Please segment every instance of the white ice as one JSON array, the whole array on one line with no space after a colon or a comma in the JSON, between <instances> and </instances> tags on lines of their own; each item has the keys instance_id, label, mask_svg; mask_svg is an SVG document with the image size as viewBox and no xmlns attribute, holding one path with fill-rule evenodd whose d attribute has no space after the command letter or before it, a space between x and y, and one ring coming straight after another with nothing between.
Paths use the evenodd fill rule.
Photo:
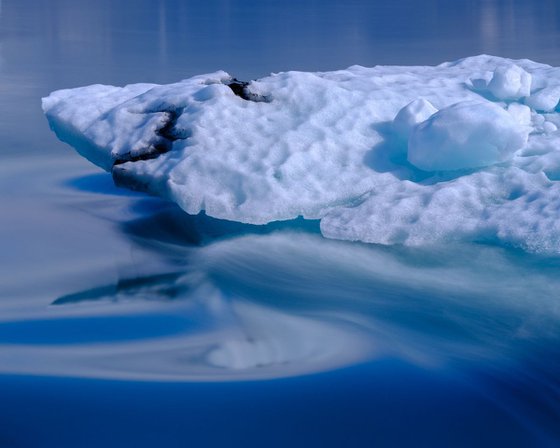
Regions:
<instances>
[{"instance_id":1,"label":"white ice","mask_svg":"<svg viewBox=\"0 0 560 448\"><path fill-rule=\"evenodd\" d=\"M113 173L116 183L171 199L191 215L204 211L212 217L255 224L296 218L321 219L321 230L326 237L377 243L415 245L456 240L496 242L535 251L560 252L560 115L555 111L560 97L560 69L527 60L517 61L482 55L432 67L351 67L345 70L318 73L282 72L252 82L246 87L246 99L236 95L227 84L233 79L225 72L202 75L169 85L137 84L121 88L99 85L54 92L43 100L43 108L55 133L93 162Z\"/></svg>"},{"instance_id":2,"label":"white ice","mask_svg":"<svg viewBox=\"0 0 560 448\"><path fill-rule=\"evenodd\" d=\"M500 65L494 70L493 75L488 86L488 90L497 98L503 100L517 100L530 95L531 89L532 76L528 72L518 65L507 63Z\"/></svg>"},{"instance_id":3,"label":"white ice","mask_svg":"<svg viewBox=\"0 0 560 448\"><path fill-rule=\"evenodd\" d=\"M393 121L393 127L395 131L403 136L403 137L408 138L413 129L419 124L427 119L437 112L437 109L428 101L422 98L420 98L413 101L404 107L398 112Z\"/></svg>"},{"instance_id":4,"label":"white ice","mask_svg":"<svg viewBox=\"0 0 560 448\"><path fill-rule=\"evenodd\" d=\"M408 161L418 168L428 171L458 170L468 168L477 168L492 165L510 159L516 151L520 149L526 144L528 131L520 126L516 119L501 107L487 101L462 101L441 110L414 128L408 142Z\"/></svg>"}]
</instances>

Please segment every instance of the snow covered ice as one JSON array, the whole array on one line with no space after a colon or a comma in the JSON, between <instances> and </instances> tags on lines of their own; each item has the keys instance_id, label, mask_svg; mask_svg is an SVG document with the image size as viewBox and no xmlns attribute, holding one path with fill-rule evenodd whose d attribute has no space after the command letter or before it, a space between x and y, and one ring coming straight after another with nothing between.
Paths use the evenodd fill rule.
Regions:
<instances>
[{"instance_id":1,"label":"snow covered ice","mask_svg":"<svg viewBox=\"0 0 560 448\"><path fill-rule=\"evenodd\" d=\"M418 168L428 171L458 170L468 168L476 168L492 165L510 159L514 153L525 145L528 132L520 126L511 115L502 108L490 102L468 101L463 101L445 108L415 126L408 142L408 161Z\"/></svg>"},{"instance_id":2,"label":"snow covered ice","mask_svg":"<svg viewBox=\"0 0 560 448\"><path fill-rule=\"evenodd\" d=\"M216 218L258 224L297 218L319 219L323 235L331 238L387 244L420 245L453 240L495 242L535 251L560 252L560 116L557 111L560 94L560 69L527 60L513 60L483 55L433 67L352 66L345 70L315 73L297 72L278 73L246 84L237 81L224 71L198 76L170 85L136 84L120 88L100 85L57 91L43 99L43 108L54 132L84 156L113 174L116 184L153 193L174 201L189 214L205 213Z\"/></svg>"},{"instance_id":3,"label":"snow covered ice","mask_svg":"<svg viewBox=\"0 0 560 448\"><path fill-rule=\"evenodd\" d=\"M532 76L520 66L513 64L502 64L495 69L492 77L488 85L488 89L496 98L504 100L517 100L524 97L529 97L531 93L531 88Z\"/></svg>"}]
</instances>

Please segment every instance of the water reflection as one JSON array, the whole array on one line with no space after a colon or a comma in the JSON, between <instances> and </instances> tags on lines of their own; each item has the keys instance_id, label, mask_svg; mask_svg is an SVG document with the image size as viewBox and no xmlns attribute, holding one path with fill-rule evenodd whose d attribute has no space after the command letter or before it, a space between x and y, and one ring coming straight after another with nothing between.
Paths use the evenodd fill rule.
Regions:
<instances>
[{"instance_id":1,"label":"water reflection","mask_svg":"<svg viewBox=\"0 0 560 448\"><path fill-rule=\"evenodd\" d=\"M9 355L11 362L0 362L2 371L112 378L175 380L223 380L283 377L328 370L377 358L395 357L426 368L446 368L464 363L475 367L490 362L497 368L523 363L536 363L538 374L544 377L542 363L535 354L559 343L557 293L560 286L560 259L518 253L494 247L465 245L418 249L394 248L326 240L318 234L316 224L300 220L263 226L251 226L199 216L188 216L175 206L155 199L137 198L130 203L136 217L120 224L124 235L162 260L158 269L62 296L53 301L53 309L77 309L92 317L110 310L112 320L122 315L124 328L130 315L147 311L129 308L130 304L151 303L144 337L116 337L109 345L90 340L80 348L78 357L72 331L65 342L45 334L40 349L31 344L17 346L19 356L13 357L15 348L6 346L11 333L0 325L1 356ZM169 321L169 332L150 337L150 324L164 326ZM169 313L199 325L187 324L178 333ZM88 189L92 184L84 180L74 185ZM23 324L12 326L12 333L23 332ZM551 362L552 372L560 372L560 366ZM160 271L162 266L173 266L172 270ZM107 331L102 323L98 323L100 332Z\"/></svg>"}]
</instances>

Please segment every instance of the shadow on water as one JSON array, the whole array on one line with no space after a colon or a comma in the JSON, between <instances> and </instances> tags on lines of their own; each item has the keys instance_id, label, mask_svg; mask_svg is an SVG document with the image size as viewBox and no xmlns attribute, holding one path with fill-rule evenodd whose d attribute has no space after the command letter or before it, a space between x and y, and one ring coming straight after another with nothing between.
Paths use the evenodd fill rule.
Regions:
<instances>
[{"instance_id":1,"label":"shadow on water","mask_svg":"<svg viewBox=\"0 0 560 448\"><path fill-rule=\"evenodd\" d=\"M133 206L134 213L141 213L141 218L122 223L121 228L123 232L130 237L145 241L156 241L164 243L191 245L202 245L217 239L228 238L246 234L264 235L283 230L299 231L312 234L320 234L319 220L306 220L300 217L292 220L274 222L264 225L254 225L212 218L203 213L193 216L186 213L176 205L171 203L162 203L158 201L147 200L140 201Z\"/></svg>"},{"instance_id":2,"label":"shadow on water","mask_svg":"<svg viewBox=\"0 0 560 448\"><path fill-rule=\"evenodd\" d=\"M197 215L189 215L174 203L115 186L110 173L97 173L73 178L66 182L65 186L82 192L113 196L123 196L132 198L128 212L137 217L119 223L122 233L138 244L145 246L161 243L187 247L201 245L219 239L249 234L264 235L283 230L298 231L314 234L320 234L319 220L308 220L301 217L286 221L277 221L262 225L255 225L232 221L222 220L210 217L203 212Z\"/></svg>"},{"instance_id":3,"label":"shadow on water","mask_svg":"<svg viewBox=\"0 0 560 448\"><path fill-rule=\"evenodd\" d=\"M119 188L115 186L110 174L106 173L96 173L87 175L75 177L67 180L63 183L64 187L69 188L83 192L116 196L120 196L143 197L144 195L128 189Z\"/></svg>"}]
</instances>

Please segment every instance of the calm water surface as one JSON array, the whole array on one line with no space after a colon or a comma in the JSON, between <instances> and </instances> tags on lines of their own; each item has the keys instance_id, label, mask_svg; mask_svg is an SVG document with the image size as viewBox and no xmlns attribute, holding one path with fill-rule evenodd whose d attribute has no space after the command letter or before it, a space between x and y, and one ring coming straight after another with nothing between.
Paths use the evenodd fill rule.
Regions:
<instances>
[{"instance_id":1,"label":"calm water surface","mask_svg":"<svg viewBox=\"0 0 560 448\"><path fill-rule=\"evenodd\" d=\"M560 446L560 257L524 253L504 248L467 245L411 249L327 241L320 236L317 223L299 220L259 227L188 216L171 203L115 189L110 178L54 138L41 111L39 99L53 90L95 83L169 82L222 68L242 80L285 70L333 70L356 64L432 64L483 53L560 65L560 4L554 0L391 1L121 0L2 0L0 7L0 411L0 447L199 446L474 446L549 447Z\"/></svg>"}]
</instances>

